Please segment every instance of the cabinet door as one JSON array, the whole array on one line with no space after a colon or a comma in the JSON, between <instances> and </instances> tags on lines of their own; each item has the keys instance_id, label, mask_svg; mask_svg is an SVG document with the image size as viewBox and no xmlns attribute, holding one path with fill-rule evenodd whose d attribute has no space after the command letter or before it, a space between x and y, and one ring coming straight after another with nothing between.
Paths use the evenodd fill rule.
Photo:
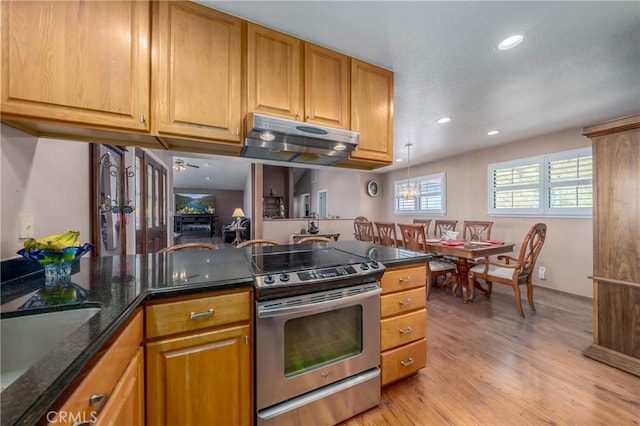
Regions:
<instances>
[{"instance_id":1,"label":"cabinet door","mask_svg":"<svg viewBox=\"0 0 640 426\"><path fill-rule=\"evenodd\" d=\"M150 32L150 10L148 1L115 2L97 1L2 1L2 101L1 106L3 117L31 117L43 121L81 124L85 127L103 127L148 132L150 60L149 40Z\"/></svg>"},{"instance_id":2,"label":"cabinet door","mask_svg":"<svg viewBox=\"0 0 640 426\"><path fill-rule=\"evenodd\" d=\"M139 348L136 354L123 375L120 379L103 410L99 415L95 424L99 426L118 425L144 426L144 364L143 349Z\"/></svg>"},{"instance_id":3,"label":"cabinet door","mask_svg":"<svg viewBox=\"0 0 640 426\"><path fill-rule=\"evenodd\" d=\"M163 1L154 3L154 45L153 76L154 134L161 136L179 136L203 140L215 140L240 142L241 98L241 20L192 2L173 2Z\"/></svg>"},{"instance_id":4,"label":"cabinet door","mask_svg":"<svg viewBox=\"0 0 640 426\"><path fill-rule=\"evenodd\" d=\"M350 60L346 55L309 43L305 43L305 61L304 65L305 81L305 121L312 123L334 127L348 129L350 122Z\"/></svg>"},{"instance_id":5,"label":"cabinet door","mask_svg":"<svg viewBox=\"0 0 640 426\"><path fill-rule=\"evenodd\" d=\"M352 58L351 111L351 129L360 133L359 149L351 154L352 159L372 160L391 164L393 157L393 73L389 71Z\"/></svg>"},{"instance_id":6,"label":"cabinet door","mask_svg":"<svg viewBox=\"0 0 640 426\"><path fill-rule=\"evenodd\" d=\"M251 423L252 414L250 410L251 404L249 326L240 326L216 331L211 331L149 343L147 349L147 424L156 425L247 425Z\"/></svg>"},{"instance_id":7,"label":"cabinet door","mask_svg":"<svg viewBox=\"0 0 640 426\"><path fill-rule=\"evenodd\" d=\"M298 120L302 120L302 86L301 41L295 38L264 27L249 23L248 27L247 48L247 112L260 112Z\"/></svg>"}]
</instances>

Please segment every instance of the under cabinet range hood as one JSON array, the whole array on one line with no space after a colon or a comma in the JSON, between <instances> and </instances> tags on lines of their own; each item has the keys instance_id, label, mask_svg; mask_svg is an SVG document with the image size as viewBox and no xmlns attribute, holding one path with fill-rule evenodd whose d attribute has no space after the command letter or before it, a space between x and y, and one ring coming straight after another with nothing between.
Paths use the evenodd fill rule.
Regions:
<instances>
[{"instance_id":1,"label":"under cabinet range hood","mask_svg":"<svg viewBox=\"0 0 640 426\"><path fill-rule=\"evenodd\" d=\"M255 113L249 113L246 118L247 133L241 155L250 158L328 166L333 165L347 158L351 152L357 149L359 138L359 133L347 130L322 126Z\"/></svg>"}]
</instances>

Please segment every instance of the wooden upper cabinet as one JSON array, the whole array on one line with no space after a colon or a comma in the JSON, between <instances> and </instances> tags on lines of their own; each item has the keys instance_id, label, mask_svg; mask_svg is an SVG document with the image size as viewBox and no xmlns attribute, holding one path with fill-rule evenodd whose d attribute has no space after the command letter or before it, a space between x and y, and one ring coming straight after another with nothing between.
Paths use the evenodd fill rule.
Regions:
<instances>
[{"instance_id":1,"label":"wooden upper cabinet","mask_svg":"<svg viewBox=\"0 0 640 426\"><path fill-rule=\"evenodd\" d=\"M150 61L150 6L148 1L64 1L2 1L2 88L1 109L3 119L36 119L40 121L141 132L148 132Z\"/></svg>"},{"instance_id":2,"label":"wooden upper cabinet","mask_svg":"<svg viewBox=\"0 0 640 426\"><path fill-rule=\"evenodd\" d=\"M291 119L301 120L303 115L302 70L302 41L294 37L263 27L248 22L247 29L247 112L259 112Z\"/></svg>"},{"instance_id":3,"label":"wooden upper cabinet","mask_svg":"<svg viewBox=\"0 0 640 426\"><path fill-rule=\"evenodd\" d=\"M305 121L312 123L334 127L348 129L350 124L350 57L323 47L308 43L304 43L304 50L305 57L304 66L304 74Z\"/></svg>"},{"instance_id":4,"label":"wooden upper cabinet","mask_svg":"<svg viewBox=\"0 0 640 426\"><path fill-rule=\"evenodd\" d=\"M337 52L310 43L306 43L294 37L263 27L249 23L247 33L247 112L256 112L338 128L349 128L350 113L349 108L350 58Z\"/></svg>"},{"instance_id":5,"label":"wooden upper cabinet","mask_svg":"<svg viewBox=\"0 0 640 426\"><path fill-rule=\"evenodd\" d=\"M352 58L351 73L351 129L360 133L359 149L351 154L350 159L367 160L385 163L392 163L393 159L393 99L394 95L393 84L393 72Z\"/></svg>"},{"instance_id":6,"label":"wooden upper cabinet","mask_svg":"<svg viewBox=\"0 0 640 426\"><path fill-rule=\"evenodd\" d=\"M153 36L154 48L152 61L153 79L152 102L154 106L153 133L160 137L184 137L188 139L226 141L240 143L241 105L241 20L226 14L192 2L172 1L154 2L153 24L154 28Z\"/></svg>"}]
</instances>

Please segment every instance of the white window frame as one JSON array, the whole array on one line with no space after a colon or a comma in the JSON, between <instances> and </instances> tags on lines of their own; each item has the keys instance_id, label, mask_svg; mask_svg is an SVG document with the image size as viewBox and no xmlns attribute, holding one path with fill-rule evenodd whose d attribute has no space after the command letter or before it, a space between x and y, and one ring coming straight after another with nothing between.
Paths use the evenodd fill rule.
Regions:
<instances>
[{"instance_id":1,"label":"white window frame","mask_svg":"<svg viewBox=\"0 0 640 426\"><path fill-rule=\"evenodd\" d=\"M487 197L488 215L493 216L534 216L557 217L592 217L593 207L558 208L550 207L549 189L553 187L564 186L563 184L554 184L549 181L550 164L556 161L587 156L592 156L592 147L578 149L502 162L487 165ZM539 205L535 208L523 208L517 209L495 208L493 203L496 190L493 185L493 175L495 170L511 168L539 164L540 178L538 183L533 185L519 186L513 187L525 189L537 188L539 196ZM575 184L593 184L593 176L589 179L576 179Z\"/></svg>"},{"instance_id":2,"label":"white window frame","mask_svg":"<svg viewBox=\"0 0 640 426\"><path fill-rule=\"evenodd\" d=\"M405 179L394 181L394 196L393 200L394 206L394 215L419 215L442 216L446 215L446 207L447 203L446 190L446 172L441 172L435 174L417 177L409 179ZM420 205L420 195L416 196L413 209L398 210L397 200L399 196L399 189L408 183L415 184L419 182L438 179L440 180L440 188L441 204L439 208L435 209L422 208Z\"/></svg>"}]
</instances>

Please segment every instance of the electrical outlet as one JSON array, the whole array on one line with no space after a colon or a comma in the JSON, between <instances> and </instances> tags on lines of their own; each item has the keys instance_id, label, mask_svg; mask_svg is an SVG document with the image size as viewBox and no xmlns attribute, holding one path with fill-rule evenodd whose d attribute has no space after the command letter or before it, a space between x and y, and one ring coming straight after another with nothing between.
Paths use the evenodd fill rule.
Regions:
<instances>
[{"instance_id":1,"label":"electrical outlet","mask_svg":"<svg viewBox=\"0 0 640 426\"><path fill-rule=\"evenodd\" d=\"M542 266L540 266L538 271L538 275L539 279L544 280L546 279L546 268Z\"/></svg>"}]
</instances>

